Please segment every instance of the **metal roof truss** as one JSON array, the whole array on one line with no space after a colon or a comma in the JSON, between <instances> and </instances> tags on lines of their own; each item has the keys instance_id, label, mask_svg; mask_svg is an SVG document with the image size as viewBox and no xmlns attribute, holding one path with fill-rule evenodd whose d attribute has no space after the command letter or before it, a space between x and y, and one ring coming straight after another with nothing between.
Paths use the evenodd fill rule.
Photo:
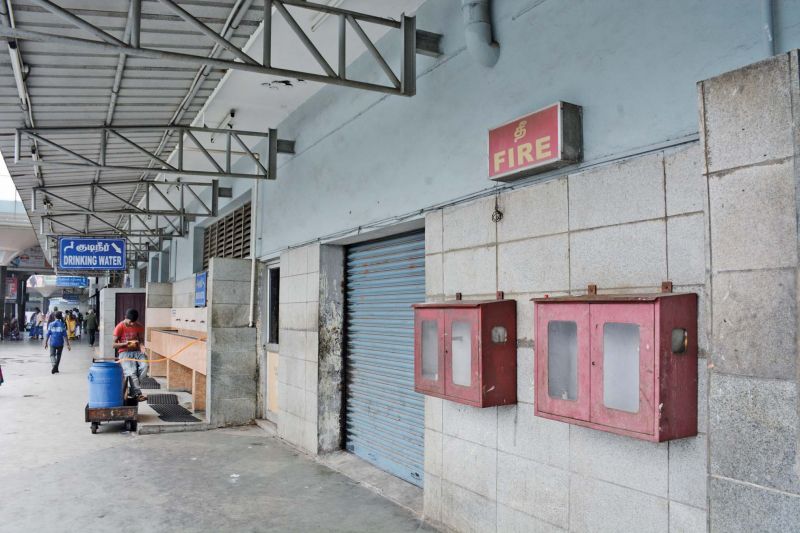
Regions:
<instances>
[{"instance_id":1,"label":"metal roof truss","mask_svg":"<svg viewBox=\"0 0 800 533\"><path fill-rule=\"evenodd\" d=\"M17 128L15 134L14 163L22 161L23 137L31 141L31 157L23 159L35 167L86 168L96 171L107 170L141 174L142 179L160 174L167 175L225 178L275 179L277 174L277 153L294 153L294 141L278 140L277 130L270 129L267 133L229 129L182 126L130 126L73 126L33 128ZM134 134L156 134L169 137L177 133L176 164L171 164L161 157L157 150L148 150L132 138ZM255 165L252 172L235 171L232 166L233 154L246 156ZM186 152L191 149L187 144L191 145L204 156L205 167L186 166ZM268 148L266 167L259 154L254 152L245 141L266 139ZM226 141L220 150L209 150L198 138L205 136L209 138L221 137ZM148 158L147 166L124 164L127 155L132 152L143 155ZM55 150L54 157L38 157L36 144L43 144ZM87 136L96 139L97 144L87 143ZM222 156L213 157L212 151Z\"/></svg>"},{"instance_id":2,"label":"metal roof truss","mask_svg":"<svg viewBox=\"0 0 800 533\"><path fill-rule=\"evenodd\" d=\"M131 0L130 14L131 22L128 42L117 38L78 15L81 10L63 7L49 0L30 0L59 19L80 30L89 38L74 37L65 31L58 31L59 23L53 23L52 30L34 31L0 25L0 37L78 47L96 52L112 52L127 56L246 71L268 75L288 77L413 97L416 91L416 53L435 56L440 55L440 35L416 30L415 17L405 16L399 21L301 0L263 0L262 62L256 61L241 48L219 34L198 18L172 0L157 0L164 8L207 38L233 55L234 59L225 59L144 47L140 43L141 22L150 20L142 16L140 0ZM314 57L322 72L276 67L272 65L272 27L273 9L283 18L307 51ZM338 64L335 70L314 44L287 7L338 16ZM348 24L386 75L388 82L383 84L349 78L346 69L346 32ZM363 24L377 24L399 31L402 37L401 68L396 72L363 29Z\"/></svg>"}]
</instances>

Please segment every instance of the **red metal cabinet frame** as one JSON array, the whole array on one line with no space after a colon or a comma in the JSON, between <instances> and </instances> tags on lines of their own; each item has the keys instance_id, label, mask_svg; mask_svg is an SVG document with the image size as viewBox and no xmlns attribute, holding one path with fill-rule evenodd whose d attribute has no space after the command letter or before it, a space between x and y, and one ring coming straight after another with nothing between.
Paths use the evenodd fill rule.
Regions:
<instances>
[{"instance_id":1,"label":"red metal cabinet frame","mask_svg":"<svg viewBox=\"0 0 800 533\"><path fill-rule=\"evenodd\" d=\"M485 301L465 301L457 300L452 302L417 304L413 306L415 310L415 390L423 394L435 396L475 407L485 407L516 403L516 301L500 299ZM430 328L435 321L437 336L437 372L432 374L423 370L423 353L434 345L429 337L425 344L425 328Z\"/></svg>"},{"instance_id":2,"label":"red metal cabinet frame","mask_svg":"<svg viewBox=\"0 0 800 533\"><path fill-rule=\"evenodd\" d=\"M540 416L651 441L662 441L697 435L697 296L693 294L662 294L649 295L597 296L535 299L535 374L536 378L535 413ZM571 391L572 381L564 385L565 368L573 369L562 360L573 357L577 366L572 376L578 391ZM552 367L559 371L555 381L550 378Z\"/></svg>"}]
</instances>

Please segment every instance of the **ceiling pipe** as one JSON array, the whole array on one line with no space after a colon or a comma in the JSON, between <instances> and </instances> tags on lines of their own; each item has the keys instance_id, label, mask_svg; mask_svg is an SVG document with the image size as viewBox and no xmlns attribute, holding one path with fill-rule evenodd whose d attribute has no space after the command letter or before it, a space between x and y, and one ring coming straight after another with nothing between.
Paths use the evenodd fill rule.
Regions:
<instances>
[{"instance_id":1,"label":"ceiling pipe","mask_svg":"<svg viewBox=\"0 0 800 533\"><path fill-rule=\"evenodd\" d=\"M493 41L492 30L490 0L463 0L461 8L464 26L466 45L471 56L482 65L488 67L493 67L499 58L500 48L498 43Z\"/></svg>"},{"instance_id":2,"label":"ceiling pipe","mask_svg":"<svg viewBox=\"0 0 800 533\"><path fill-rule=\"evenodd\" d=\"M771 57L775 55L776 51L774 35L774 0L762 0L761 3L762 21L764 34L764 40L765 54L767 57Z\"/></svg>"}]
</instances>

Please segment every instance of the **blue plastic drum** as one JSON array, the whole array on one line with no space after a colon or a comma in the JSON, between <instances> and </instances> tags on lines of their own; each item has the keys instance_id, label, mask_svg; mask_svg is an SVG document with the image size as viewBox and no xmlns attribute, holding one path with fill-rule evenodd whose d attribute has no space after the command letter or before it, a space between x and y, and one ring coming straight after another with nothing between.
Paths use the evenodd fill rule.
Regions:
<instances>
[{"instance_id":1,"label":"blue plastic drum","mask_svg":"<svg viewBox=\"0 0 800 533\"><path fill-rule=\"evenodd\" d=\"M88 375L89 387L89 399L88 406L92 408L98 408L117 407L123 405L123 372L121 367L118 363L112 362L94 362L91 367Z\"/></svg>"}]
</instances>

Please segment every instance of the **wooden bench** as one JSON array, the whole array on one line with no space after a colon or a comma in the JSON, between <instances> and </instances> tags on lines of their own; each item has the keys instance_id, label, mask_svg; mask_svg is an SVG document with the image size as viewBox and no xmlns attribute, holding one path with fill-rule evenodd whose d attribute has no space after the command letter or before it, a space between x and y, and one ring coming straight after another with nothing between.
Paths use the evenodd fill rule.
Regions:
<instances>
[{"instance_id":1,"label":"wooden bench","mask_svg":"<svg viewBox=\"0 0 800 533\"><path fill-rule=\"evenodd\" d=\"M207 354L205 338L194 332L169 329L154 329L150 330L150 341L146 347L149 359L154 360L165 358L165 361L151 363L150 375L160 377L166 377L168 390L189 391L192 395L192 410L197 411L204 411L206 399Z\"/></svg>"}]
</instances>

